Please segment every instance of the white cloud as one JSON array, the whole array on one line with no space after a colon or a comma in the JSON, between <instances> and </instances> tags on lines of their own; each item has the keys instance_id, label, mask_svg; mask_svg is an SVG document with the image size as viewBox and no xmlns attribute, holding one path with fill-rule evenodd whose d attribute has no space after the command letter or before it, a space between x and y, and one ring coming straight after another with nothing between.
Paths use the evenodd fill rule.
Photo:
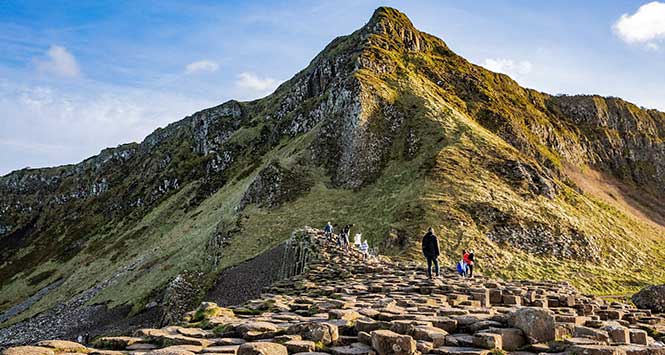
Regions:
<instances>
[{"instance_id":1,"label":"white cloud","mask_svg":"<svg viewBox=\"0 0 665 355\"><path fill-rule=\"evenodd\" d=\"M219 102L203 98L186 96L179 92L168 92L111 85L83 80L79 81L77 87L22 83L17 81L0 80L0 117L12 117L8 120L0 119L0 153L0 170L0 175L25 166L50 166L78 162L97 153L102 149L133 141L140 141L155 129L166 125L203 108L212 106Z\"/></svg>"},{"instance_id":2,"label":"white cloud","mask_svg":"<svg viewBox=\"0 0 665 355\"><path fill-rule=\"evenodd\" d=\"M249 92L245 94L239 93L243 97L247 97L259 95L260 96L266 95L274 91L280 83L279 81L275 79L270 77L266 77L262 78L253 73L247 72L243 72L238 75L236 82L236 86L245 91Z\"/></svg>"},{"instance_id":3,"label":"white cloud","mask_svg":"<svg viewBox=\"0 0 665 355\"><path fill-rule=\"evenodd\" d=\"M36 60L37 66L39 70L50 74L62 77L74 78L80 76L80 70L76 58L64 47L56 45L52 45L46 53L47 59Z\"/></svg>"},{"instance_id":4,"label":"white cloud","mask_svg":"<svg viewBox=\"0 0 665 355\"><path fill-rule=\"evenodd\" d=\"M489 58L484 60L482 66L492 71L502 73L509 75L525 75L529 74L532 70L533 66L531 62L526 60L517 62L511 59L503 58Z\"/></svg>"},{"instance_id":5,"label":"white cloud","mask_svg":"<svg viewBox=\"0 0 665 355\"><path fill-rule=\"evenodd\" d=\"M201 72L215 72L219 69L219 65L215 62L210 60L205 59L197 61L191 63L186 66L185 71L187 74L191 74Z\"/></svg>"},{"instance_id":6,"label":"white cloud","mask_svg":"<svg viewBox=\"0 0 665 355\"><path fill-rule=\"evenodd\" d=\"M634 14L623 14L614 25L614 31L625 42L631 44L637 43L644 44L650 49L658 49L658 45L654 41L665 40L665 3L655 1L640 6Z\"/></svg>"}]
</instances>

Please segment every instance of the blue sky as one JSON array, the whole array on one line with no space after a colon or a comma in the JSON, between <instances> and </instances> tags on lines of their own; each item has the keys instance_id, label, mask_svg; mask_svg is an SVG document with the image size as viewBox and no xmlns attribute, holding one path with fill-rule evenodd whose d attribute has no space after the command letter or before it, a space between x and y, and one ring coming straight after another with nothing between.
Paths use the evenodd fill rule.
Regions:
<instances>
[{"instance_id":1,"label":"blue sky","mask_svg":"<svg viewBox=\"0 0 665 355\"><path fill-rule=\"evenodd\" d=\"M314 56L336 36L347 34L363 25L378 5L394 6L407 14L418 28L442 38L457 53L492 70L506 72L523 85L554 94L591 93L618 96L645 107L665 109L665 2L631 1L356 1L188 1L28 1L0 1L0 175L28 166L39 167L78 162L106 147L141 139L151 131L201 109L233 98L245 100L264 96L307 65Z\"/></svg>"}]
</instances>

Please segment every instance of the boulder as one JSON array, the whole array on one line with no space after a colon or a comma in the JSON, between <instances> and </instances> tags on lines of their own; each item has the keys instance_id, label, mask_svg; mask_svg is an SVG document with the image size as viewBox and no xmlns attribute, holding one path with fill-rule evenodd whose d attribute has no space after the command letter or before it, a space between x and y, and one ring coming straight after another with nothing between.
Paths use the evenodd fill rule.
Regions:
<instances>
[{"instance_id":1,"label":"boulder","mask_svg":"<svg viewBox=\"0 0 665 355\"><path fill-rule=\"evenodd\" d=\"M275 343L263 342L249 342L241 345L238 349L237 355L288 355L288 349L283 345Z\"/></svg>"},{"instance_id":2,"label":"boulder","mask_svg":"<svg viewBox=\"0 0 665 355\"><path fill-rule=\"evenodd\" d=\"M411 336L398 334L389 330L377 330L371 332L371 340L372 348L374 348L379 355L408 355L415 354L417 350L416 343L414 339Z\"/></svg>"},{"instance_id":3,"label":"boulder","mask_svg":"<svg viewBox=\"0 0 665 355\"><path fill-rule=\"evenodd\" d=\"M527 339L531 344L547 342L551 341L555 339L555 321L553 316L546 310L542 308L526 307L525 308L521 308L511 313L508 320L510 325L523 331Z\"/></svg>"},{"instance_id":4,"label":"boulder","mask_svg":"<svg viewBox=\"0 0 665 355\"><path fill-rule=\"evenodd\" d=\"M648 286L642 289L631 297L631 299L638 308L649 309L654 312L659 313L665 313L665 284L661 285L654 285Z\"/></svg>"}]
</instances>

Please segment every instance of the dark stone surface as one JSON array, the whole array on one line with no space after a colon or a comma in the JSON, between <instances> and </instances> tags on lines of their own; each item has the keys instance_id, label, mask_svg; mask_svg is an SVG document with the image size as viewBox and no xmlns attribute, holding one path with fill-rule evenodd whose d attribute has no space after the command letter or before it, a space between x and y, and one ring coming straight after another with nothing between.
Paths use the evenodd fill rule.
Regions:
<instances>
[{"instance_id":1,"label":"dark stone surface","mask_svg":"<svg viewBox=\"0 0 665 355\"><path fill-rule=\"evenodd\" d=\"M206 299L215 302L221 306L236 305L259 296L263 287L268 286L278 279L286 249L285 244L281 244L252 259L236 266L227 269L221 272L215 285L208 293Z\"/></svg>"},{"instance_id":2,"label":"dark stone surface","mask_svg":"<svg viewBox=\"0 0 665 355\"><path fill-rule=\"evenodd\" d=\"M637 293L633 295L631 299L636 306L640 308L650 309L652 311L658 313L665 313L665 284L661 285L654 285L648 286L642 289Z\"/></svg>"}]
</instances>

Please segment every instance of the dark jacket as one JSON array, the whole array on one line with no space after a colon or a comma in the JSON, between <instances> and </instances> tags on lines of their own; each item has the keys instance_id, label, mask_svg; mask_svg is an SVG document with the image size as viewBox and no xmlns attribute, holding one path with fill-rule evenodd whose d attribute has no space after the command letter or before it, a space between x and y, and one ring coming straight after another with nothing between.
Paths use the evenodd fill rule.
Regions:
<instances>
[{"instance_id":1,"label":"dark jacket","mask_svg":"<svg viewBox=\"0 0 665 355\"><path fill-rule=\"evenodd\" d=\"M422 240L422 249L424 256L432 258L437 257L440 255L438 240L436 236L433 233L429 232L425 234Z\"/></svg>"}]
</instances>

